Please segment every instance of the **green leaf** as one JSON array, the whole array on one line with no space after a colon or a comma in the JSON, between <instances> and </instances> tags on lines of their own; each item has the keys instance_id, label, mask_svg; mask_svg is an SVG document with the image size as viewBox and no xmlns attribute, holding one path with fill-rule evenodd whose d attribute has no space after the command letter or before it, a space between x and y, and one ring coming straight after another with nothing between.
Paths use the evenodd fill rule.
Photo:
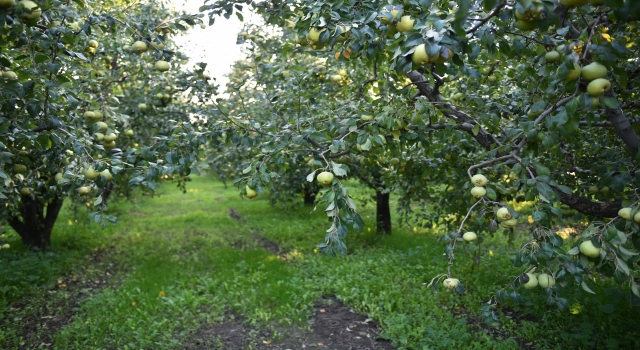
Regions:
<instances>
[{"instance_id":1,"label":"green leaf","mask_svg":"<svg viewBox=\"0 0 640 350\"><path fill-rule=\"evenodd\" d=\"M593 294L597 294L592 290L591 290L585 282L586 281L582 281L581 283L581 287L586 291L589 293Z\"/></svg>"},{"instance_id":2,"label":"green leaf","mask_svg":"<svg viewBox=\"0 0 640 350\"><path fill-rule=\"evenodd\" d=\"M488 187L485 187L486 191L486 195L489 199L494 200L498 199L497 198L496 192L490 187L486 186Z\"/></svg>"}]
</instances>

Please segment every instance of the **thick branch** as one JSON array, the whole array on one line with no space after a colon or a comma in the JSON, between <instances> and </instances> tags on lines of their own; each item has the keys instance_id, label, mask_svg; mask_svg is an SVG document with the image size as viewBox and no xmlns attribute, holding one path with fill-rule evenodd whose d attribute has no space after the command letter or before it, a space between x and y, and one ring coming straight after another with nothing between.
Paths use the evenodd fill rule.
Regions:
<instances>
[{"instance_id":1,"label":"thick branch","mask_svg":"<svg viewBox=\"0 0 640 350\"><path fill-rule=\"evenodd\" d=\"M602 217L612 217L617 215L618 210L622 208L621 202L596 202L575 194L569 194L562 192L559 188L552 186L555 192L559 196L561 202L578 211L584 214ZM416 71L411 71L406 74L412 82L416 82L420 95L427 97L431 102L440 102L444 100L443 96L435 93L422 74ZM470 124L477 124L475 120L469 115L457 109L449 103L438 103L436 104L443 114L453 119L459 124L467 123ZM488 150L498 147L499 143L494 137L481 127L476 135L470 130L467 132L482 146ZM558 102L558 103L546 112L550 113L554 109L564 104L568 101L573 98L573 95ZM544 117L544 113L536 121L538 124ZM506 156L506 154L497 154L498 157Z\"/></svg>"},{"instance_id":2,"label":"thick branch","mask_svg":"<svg viewBox=\"0 0 640 350\"><path fill-rule=\"evenodd\" d=\"M411 71L405 74L417 87L421 95L426 97L432 102L438 102L437 106L443 114L450 118L454 119L457 123L461 125L466 123L471 125L471 128L464 128L473 138L485 148L489 150L499 146L499 142L489 133L481 127L476 135L472 130L477 123L471 116L466 113L459 110L451 104L444 101L444 97L435 91L433 87L428 84L428 80L420 73L416 71Z\"/></svg>"},{"instance_id":3,"label":"thick branch","mask_svg":"<svg viewBox=\"0 0 640 350\"><path fill-rule=\"evenodd\" d=\"M612 109L614 108L605 107L606 109L606 115L618 135L622 140L625 144L631 153L635 156L637 153L640 146L640 138L635 133L629 121L626 117L623 111L619 108ZM613 94L609 94L609 96L613 96Z\"/></svg>"}]
</instances>

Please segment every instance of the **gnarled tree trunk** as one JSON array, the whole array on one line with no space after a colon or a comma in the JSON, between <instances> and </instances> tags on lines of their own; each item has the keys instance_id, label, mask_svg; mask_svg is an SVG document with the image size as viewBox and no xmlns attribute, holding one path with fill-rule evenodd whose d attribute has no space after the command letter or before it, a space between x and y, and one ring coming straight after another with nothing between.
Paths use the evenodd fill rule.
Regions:
<instances>
[{"instance_id":1,"label":"gnarled tree trunk","mask_svg":"<svg viewBox=\"0 0 640 350\"><path fill-rule=\"evenodd\" d=\"M51 241L51 233L63 203L63 198L56 194L52 201L46 205L39 201L28 196L23 196L20 211L20 215L11 217L9 224L21 237L24 245L38 248L43 250L49 248Z\"/></svg>"}]
</instances>

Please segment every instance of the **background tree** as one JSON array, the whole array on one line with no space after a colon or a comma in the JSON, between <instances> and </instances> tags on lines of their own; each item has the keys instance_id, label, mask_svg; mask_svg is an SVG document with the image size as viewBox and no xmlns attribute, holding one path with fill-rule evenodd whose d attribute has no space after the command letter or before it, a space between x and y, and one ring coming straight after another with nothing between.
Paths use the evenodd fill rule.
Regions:
<instances>
[{"instance_id":1,"label":"background tree","mask_svg":"<svg viewBox=\"0 0 640 350\"><path fill-rule=\"evenodd\" d=\"M65 197L95 207L91 217L98 223L116 222L116 217L105 213L108 197L115 189L142 185L152 189L162 176L188 173L200 143L204 141L187 114L172 109L172 103L186 103L175 96L198 79L192 74L176 74L185 56L173 50L170 36L200 21L198 17L172 12L159 2L105 1L98 2L42 1L35 3L19 1L16 5L1 9L0 16L2 41L0 59L3 70L0 86L2 92L0 126L0 177L4 182L0 195L3 202L0 211L0 219L7 222L22 238L24 244L40 248L48 247L53 226ZM156 99L148 97L153 93Z\"/></svg>"},{"instance_id":2,"label":"background tree","mask_svg":"<svg viewBox=\"0 0 640 350\"><path fill-rule=\"evenodd\" d=\"M327 50L346 63L369 67L371 78L385 94L365 98L358 109L374 110L372 123L364 122L354 113L342 113L337 119L314 113L303 129L294 128L296 121L289 121L289 145L304 145L303 140L332 156L351 151L352 137L360 146L378 144L390 149L399 144L406 150L405 173L396 171L393 178L395 188L406 189L401 204L407 210L414 199L428 207L424 200L440 199L435 211L415 215L427 226L446 215L453 230L443 237L449 242L445 251L450 261L449 271L433 280L444 279L445 287L463 291L452 270L456 244L467 231L485 232L495 230L498 223L508 232L526 221L531 240L516 251L511 261L525 271L496 294L498 300L522 301L520 291L506 292L524 284L526 289L540 284L545 288L546 302L564 308L568 302L562 295L580 288L590 293L588 274L602 273L628 285L629 292L640 296L632 270L636 268L640 241L635 220L638 182L636 168L639 141L635 128L637 110L631 98L637 91L637 39L635 21L639 18L640 4L633 1L500 1L405 1L382 5L377 2L325 1L287 2L276 1L248 2L271 23L294 27L300 43L309 44L309 55L316 56ZM228 16L246 2L218 1L203 7L212 20L217 13ZM566 224L586 227L579 236L560 238L555 228ZM527 200L532 215L523 219L514 208L516 198ZM341 176L348 169L336 163L326 162L326 168ZM275 161L279 156L264 151L259 162ZM345 133L317 132L317 122L323 121L322 130L350 130ZM421 188L418 179L435 182ZM474 191L478 198L471 200L471 187L483 187ZM381 141L391 132L395 142ZM480 172L490 181L474 178ZM328 200L326 209L337 207ZM290 51L285 45L280 54Z\"/></svg>"}]
</instances>

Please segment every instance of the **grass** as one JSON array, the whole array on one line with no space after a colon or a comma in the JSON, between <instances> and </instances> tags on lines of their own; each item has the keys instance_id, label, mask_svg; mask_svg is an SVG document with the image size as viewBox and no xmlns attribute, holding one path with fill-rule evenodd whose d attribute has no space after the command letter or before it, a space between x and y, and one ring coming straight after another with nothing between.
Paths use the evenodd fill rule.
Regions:
<instances>
[{"instance_id":1,"label":"grass","mask_svg":"<svg viewBox=\"0 0 640 350\"><path fill-rule=\"evenodd\" d=\"M639 348L639 334L636 324L640 318L637 307L629 307L614 289L600 288L597 295L579 305L574 292L568 294L575 314L545 306L542 299L530 305L512 306L514 314L501 314L499 324L487 333L473 321L482 319L482 308L492 293L522 271L512 267L509 258L514 249L501 234L485 240L483 249L477 253L470 245L461 246L453 272L465 285L467 293L463 296L427 288L424 284L446 270L443 243L438 241L438 232L396 228L391 236L380 236L368 230L348 237L349 255L335 257L325 256L315 252L315 244L323 241L327 223L323 213L310 213L310 207L301 207L287 211L271 208L265 195L251 201L240 199L235 188L226 189L213 179L195 177L184 195L167 184L155 198L117 204L110 209L119 215L120 223L105 230L76 223L67 207L53 235L55 253L37 254L22 252L14 237L8 237L15 249L0 252L3 266L12 266L2 277L2 319L28 319L37 311L9 309L8 305L19 300L35 306L46 304L60 307L65 295L59 287L50 300L50 287L60 285L58 278L76 273L86 277L92 253L114 247L104 259L117 266L123 266L115 288L104 288L84 301L71 322L55 334L55 346L60 349L146 348L161 349L180 348L202 324L221 322L225 314L237 314L254 329L269 329L274 338L285 338L290 327L303 326L312 313L314 303L323 295L335 295L352 308L379 321L386 336L399 348L413 349L449 347L475 349L518 347L517 338L521 344L532 343L539 348ZM26 341L20 323L4 322L0 332L0 348L15 348ZM284 253L277 255L261 247L255 236L275 242ZM374 205L370 204L360 209L367 222L373 225ZM362 199L370 194L366 189L351 183L354 193ZM242 216L241 222L234 220L227 212L231 207ZM475 254L481 254L480 266L470 264ZM525 309L532 312L525 319L513 316L525 314ZM497 340L496 335L508 335L506 340ZM523 293L543 294L541 289Z\"/></svg>"}]
</instances>

